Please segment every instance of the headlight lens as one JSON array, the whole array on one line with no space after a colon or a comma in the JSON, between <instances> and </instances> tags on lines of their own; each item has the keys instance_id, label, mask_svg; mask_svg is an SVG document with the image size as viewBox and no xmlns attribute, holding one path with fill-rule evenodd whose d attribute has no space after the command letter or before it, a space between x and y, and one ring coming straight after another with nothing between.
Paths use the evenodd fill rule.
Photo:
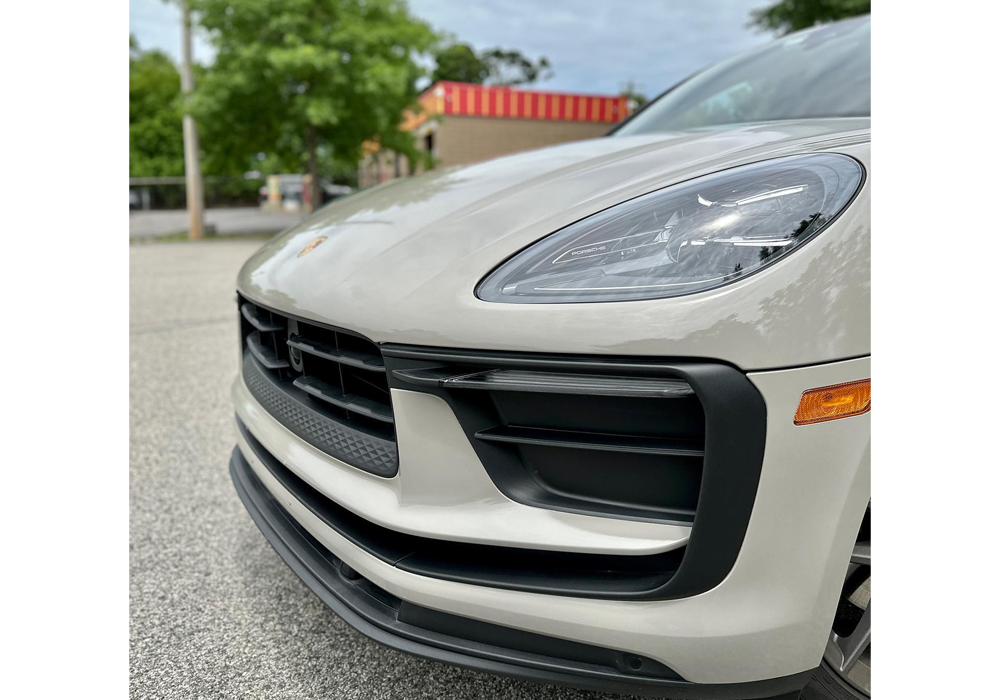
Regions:
<instances>
[{"instance_id":1,"label":"headlight lens","mask_svg":"<svg viewBox=\"0 0 1000 700\"><path fill-rule=\"evenodd\" d=\"M860 186L864 172L855 159L835 153L786 157L743 166L687 181L619 204L558 231L511 258L483 280L475 292L485 301L512 303L549 303L621 301L679 296L718 287L759 270L783 258L816 235L848 205Z\"/></svg>"}]
</instances>

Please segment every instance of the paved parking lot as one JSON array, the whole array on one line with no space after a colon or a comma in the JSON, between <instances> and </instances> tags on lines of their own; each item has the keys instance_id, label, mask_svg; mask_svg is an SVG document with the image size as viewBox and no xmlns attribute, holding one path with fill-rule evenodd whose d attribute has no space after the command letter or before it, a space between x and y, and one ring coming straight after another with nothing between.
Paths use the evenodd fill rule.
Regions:
<instances>
[{"instance_id":1,"label":"paved parking lot","mask_svg":"<svg viewBox=\"0 0 1000 700\"><path fill-rule=\"evenodd\" d=\"M296 578L267 544L240 504L228 477L228 456L235 442L228 391L237 370L237 331L233 285L239 266L261 241L222 240L193 243L150 243L130 246L130 691L134 698L419 698L439 700L474 698L622 698L520 682L450 667L390 650L355 632L332 613Z\"/></svg>"},{"instance_id":2,"label":"paved parking lot","mask_svg":"<svg viewBox=\"0 0 1000 700\"><path fill-rule=\"evenodd\" d=\"M299 222L303 215L298 212L265 212L256 207L205 209L204 220L206 225L214 228L216 235L243 235L268 234L278 232ZM154 210L152 211L130 211L129 220L129 237L139 239L173 235L186 232L189 226L187 210Z\"/></svg>"}]
</instances>

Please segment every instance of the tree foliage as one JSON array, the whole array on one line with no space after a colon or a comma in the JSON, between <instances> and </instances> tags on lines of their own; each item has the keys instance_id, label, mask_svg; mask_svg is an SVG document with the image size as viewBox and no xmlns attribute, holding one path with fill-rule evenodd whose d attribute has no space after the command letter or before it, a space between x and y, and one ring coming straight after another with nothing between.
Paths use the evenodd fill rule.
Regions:
<instances>
[{"instance_id":1,"label":"tree foliage","mask_svg":"<svg viewBox=\"0 0 1000 700\"><path fill-rule=\"evenodd\" d=\"M412 18L402 0L194 0L193 5L216 50L215 63L200 80L193 105L204 143L213 142L216 159L227 159L230 170L248 168L251 158L260 158L287 171L300 172L307 161L322 169L324 163L357 161L363 141L373 139L402 152L414 151L411 137L398 131L401 111L416 99L415 81L423 74L413 56L430 48L436 37L426 24Z\"/></svg>"},{"instance_id":2,"label":"tree foliage","mask_svg":"<svg viewBox=\"0 0 1000 700\"><path fill-rule=\"evenodd\" d=\"M870 13L870 0L781 0L771 5L751 12L751 26L787 33L822 23Z\"/></svg>"},{"instance_id":3,"label":"tree foliage","mask_svg":"<svg viewBox=\"0 0 1000 700\"><path fill-rule=\"evenodd\" d=\"M129 127L130 177L178 176L184 173L182 122L179 73L169 57L160 51L143 51L130 35L129 76Z\"/></svg>"},{"instance_id":4,"label":"tree foliage","mask_svg":"<svg viewBox=\"0 0 1000 700\"><path fill-rule=\"evenodd\" d=\"M484 61L480 59L470 45L459 43L455 43L444 47L435 52L434 57L436 65L431 77L433 82L443 80L482 84L488 78L490 73L489 68Z\"/></svg>"},{"instance_id":5,"label":"tree foliage","mask_svg":"<svg viewBox=\"0 0 1000 700\"><path fill-rule=\"evenodd\" d=\"M498 47L476 53L471 46L461 43L453 43L435 52L436 67L432 75L434 81L445 80L502 86L511 86L527 84L550 78L553 73L547 57L541 57L536 61L532 61L516 50L506 50Z\"/></svg>"},{"instance_id":6,"label":"tree foliage","mask_svg":"<svg viewBox=\"0 0 1000 700\"><path fill-rule=\"evenodd\" d=\"M553 73L548 59L544 56L539 58L537 62L533 62L515 50L504 50L500 48L494 48L481 53L481 58L487 66L489 71L488 83L492 85L505 86L512 86L532 83L552 77Z\"/></svg>"},{"instance_id":7,"label":"tree foliage","mask_svg":"<svg viewBox=\"0 0 1000 700\"><path fill-rule=\"evenodd\" d=\"M203 172L234 176L248 170L301 172L305 169L332 177L355 167L364 142L371 140L418 161L421 157L410 134L398 130L402 110L415 104L417 80L426 74L415 59L437 48L433 78L499 85L527 84L552 75L548 59L530 60L519 52L496 48L478 53L466 44L452 43L440 49L439 39L428 26L410 15L404 0L190 0L197 23L206 30L216 53L212 66L196 68L196 91L188 104L199 125ZM133 176L183 174L182 112L185 108L177 69L164 53L141 51L130 38L130 170Z\"/></svg>"},{"instance_id":8,"label":"tree foliage","mask_svg":"<svg viewBox=\"0 0 1000 700\"><path fill-rule=\"evenodd\" d=\"M632 109L639 109L649 102L648 96L640 91L634 80L629 80L624 85L620 91L620 95L630 101Z\"/></svg>"}]
</instances>

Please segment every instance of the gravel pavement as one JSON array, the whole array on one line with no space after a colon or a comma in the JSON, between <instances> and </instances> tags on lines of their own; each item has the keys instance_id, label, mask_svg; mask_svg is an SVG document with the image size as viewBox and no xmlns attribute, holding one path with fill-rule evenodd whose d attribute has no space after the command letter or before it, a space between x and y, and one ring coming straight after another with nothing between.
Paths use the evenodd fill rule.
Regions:
<instances>
[{"instance_id":1,"label":"gravel pavement","mask_svg":"<svg viewBox=\"0 0 1000 700\"><path fill-rule=\"evenodd\" d=\"M235 440L228 389L237 371L237 328L233 285L240 265L262 242L226 240L218 241L138 244L130 246L130 691L133 698L421 698L440 700L464 698L623 698L510 680L411 657L373 642L345 624L307 589L271 549L246 513L229 480L228 459Z\"/></svg>"}]
</instances>

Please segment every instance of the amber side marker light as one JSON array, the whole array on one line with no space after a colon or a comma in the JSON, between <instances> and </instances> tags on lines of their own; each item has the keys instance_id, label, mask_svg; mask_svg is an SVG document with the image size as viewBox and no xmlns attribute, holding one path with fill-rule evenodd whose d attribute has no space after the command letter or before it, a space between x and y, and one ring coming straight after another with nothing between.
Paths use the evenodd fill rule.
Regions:
<instances>
[{"instance_id":1,"label":"amber side marker light","mask_svg":"<svg viewBox=\"0 0 1000 700\"><path fill-rule=\"evenodd\" d=\"M867 379L813 389L804 392L794 417L794 425L806 425L864 414L871 410L871 379Z\"/></svg>"}]
</instances>

